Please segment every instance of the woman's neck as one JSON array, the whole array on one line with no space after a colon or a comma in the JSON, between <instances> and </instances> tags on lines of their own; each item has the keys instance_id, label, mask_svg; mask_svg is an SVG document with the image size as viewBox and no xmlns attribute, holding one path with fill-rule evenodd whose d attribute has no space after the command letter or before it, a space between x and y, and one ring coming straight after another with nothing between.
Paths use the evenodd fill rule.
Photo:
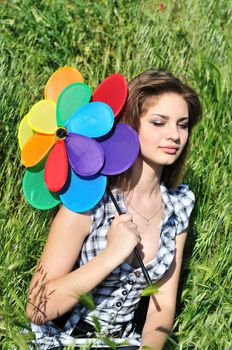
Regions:
<instances>
[{"instance_id":1,"label":"woman's neck","mask_svg":"<svg viewBox=\"0 0 232 350\"><path fill-rule=\"evenodd\" d=\"M129 200L133 195L133 200L150 200L155 197L160 193L160 183L162 171L163 167L159 165L149 164L149 162L145 161L138 157L136 161L133 166L130 182L128 187L125 191L125 197Z\"/></svg>"}]
</instances>

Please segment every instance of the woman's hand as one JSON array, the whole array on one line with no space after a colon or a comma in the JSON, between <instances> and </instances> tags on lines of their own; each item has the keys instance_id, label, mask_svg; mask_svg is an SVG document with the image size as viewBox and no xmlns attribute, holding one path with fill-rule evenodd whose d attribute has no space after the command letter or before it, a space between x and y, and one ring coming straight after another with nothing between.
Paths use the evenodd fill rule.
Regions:
<instances>
[{"instance_id":1,"label":"woman's hand","mask_svg":"<svg viewBox=\"0 0 232 350\"><path fill-rule=\"evenodd\" d=\"M106 249L110 250L112 255L117 256L119 260L119 263L123 262L132 252L133 250L141 240L140 234L137 229L138 227L132 220L132 215L128 214L123 214L119 216L116 216L112 223L107 235L108 240Z\"/></svg>"}]
</instances>

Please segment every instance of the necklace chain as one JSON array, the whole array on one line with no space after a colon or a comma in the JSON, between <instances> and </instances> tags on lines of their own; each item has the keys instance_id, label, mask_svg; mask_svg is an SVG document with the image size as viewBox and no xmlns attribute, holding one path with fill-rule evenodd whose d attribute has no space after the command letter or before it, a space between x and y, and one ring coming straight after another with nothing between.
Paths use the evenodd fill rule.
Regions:
<instances>
[{"instance_id":1,"label":"necklace chain","mask_svg":"<svg viewBox=\"0 0 232 350\"><path fill-rule=\"evenodd\" d=\"M156 210L154 214L149 218L147 218L140 214L126 199L126 203L139 215L142 219L146 221L146 227L149 228L150 226L150 222L153 217L157 214L158 214L158 213L162 207L162 205L160 206L158 210Z\"/></svg>"}]
</instances>

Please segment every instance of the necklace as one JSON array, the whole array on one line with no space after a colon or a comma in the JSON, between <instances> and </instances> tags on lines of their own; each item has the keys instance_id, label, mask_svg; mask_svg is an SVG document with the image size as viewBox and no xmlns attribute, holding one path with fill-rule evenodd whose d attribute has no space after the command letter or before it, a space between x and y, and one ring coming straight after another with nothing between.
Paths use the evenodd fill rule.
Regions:
<instances>
[{"instance_id":1,"label":"necklace","mask_svg":"<svg viewBox=\"0 0 232 350\"><path fill-rule=\"evenodd\" d=\"M126 203L139 215L142 219L146 221L146 227L149 228L150 226L150 222L153 217L161 210L162 206L162 205L160 206L158 210L156 210L154 214L149 218L147 218L140 214L126 199Z\"/></svg>"}]
</instances>

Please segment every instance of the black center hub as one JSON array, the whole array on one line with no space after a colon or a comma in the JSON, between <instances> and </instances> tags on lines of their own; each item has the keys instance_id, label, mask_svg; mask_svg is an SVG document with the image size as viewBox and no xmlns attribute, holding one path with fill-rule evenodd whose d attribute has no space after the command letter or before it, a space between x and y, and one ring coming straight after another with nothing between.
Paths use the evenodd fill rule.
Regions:
<instances>
[{"instance_id":1,"label":"black center hub","mask_svg":"<svg viewBox=\"0 0 232 350\"><path fill-rule=\"evenodd\" d=\"M60 127L62 128L58 128L56 131L56 135L58 139L62 139L61 140L66 138L68 134L67 129Z\"/></svg>"}]
</instances>

